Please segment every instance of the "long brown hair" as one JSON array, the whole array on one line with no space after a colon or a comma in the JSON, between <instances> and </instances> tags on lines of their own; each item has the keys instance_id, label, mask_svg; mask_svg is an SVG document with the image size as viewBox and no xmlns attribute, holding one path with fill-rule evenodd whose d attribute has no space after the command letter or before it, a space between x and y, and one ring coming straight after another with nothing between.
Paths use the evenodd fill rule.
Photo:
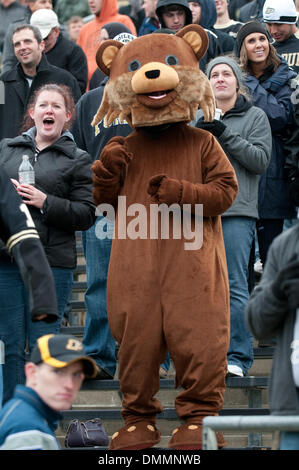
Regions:
<instances>
[{"instance_id":1,"label":"long brown hair","mask_svg":"<svg viewBox=\"0 0 299 470\"><path fill-rule=\"evenodd\" d=\"M251 66L251 62L248 58L247 52L244 40L240 51L240 65L243 71L252 75L253 75L253 72ZM269 44L269 53L267 59L266 66L267 68L270 64L274 66L274 70L275 72L280 65L281 61L278 56L276 50L272 44Z\"/></svg>"},{"instance_id":2,"label":"long brown hair","mask_svg":"<svg viewBox=\"0 0 299 470\"><path fill-rule=\"evenodd\" d=\"M35 125L35 124L29 113L30 109L34 108L38 98L41 92L46 91L53 91L59 93L63 97L65 105L66 111L70 113L71 117L69 121L66 122L63 128L63 131L70 129L75 118L76 113L74 100L70 88L65 85L51 83L42 86L34 92L30 99L28 103L27 109L22 123L21 129L21 133L26 131Z\"/></svg>"}]
</instances>

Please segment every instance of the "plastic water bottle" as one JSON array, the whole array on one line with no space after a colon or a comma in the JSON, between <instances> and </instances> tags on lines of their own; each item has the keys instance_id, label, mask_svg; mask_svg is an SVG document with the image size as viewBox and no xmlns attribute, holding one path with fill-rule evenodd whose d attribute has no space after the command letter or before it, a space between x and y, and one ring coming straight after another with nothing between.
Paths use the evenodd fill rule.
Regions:
<instances>
[{"instance_id":1,"label":"plastic water bottle","mask_svg":"<svg viewBox=\"0 0 299 470\"><path fill-rule=\"evenodd\" d=\"M34 169L29 160L29 156L27 155L23 155L22 158L22 162L20 166L18 171L19 183L22 184L27 184L34 185L35 183L35 173Z\"/></svg>"}]
</instances>

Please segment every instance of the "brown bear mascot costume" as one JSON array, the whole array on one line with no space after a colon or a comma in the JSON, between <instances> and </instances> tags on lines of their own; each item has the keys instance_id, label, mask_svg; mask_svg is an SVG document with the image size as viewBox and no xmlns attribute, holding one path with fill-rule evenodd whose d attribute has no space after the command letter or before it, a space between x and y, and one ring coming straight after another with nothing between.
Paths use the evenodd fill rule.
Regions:
<instances>
[{"instance_id":1,"label":"brown bear mascot costume","mask_svg":"<svg viewBox=\"0 0 299 470\"><path fill-rule=\"evenodd\" d=\"M109 125L116 117L126 120L135 130L127 138L117 137L110 140L93 166L94 190L94 203L117 210L107 283L107 310L111 331L120 346L118 355L120 388L123 396L122 411L125 426L113 435L110 450L142 449L154 446L160 441L161 434L156 426L156 415L162 411L161 403L154 397L160 388L159 368L169 350L176 372L176 386L180 388L175 402L177 414L183 424L173 432L169 447L173 449L202 449L202 420L205 416L218 414L223 405L227 365L226 358L229 341L229 294L226 261L220 217L232 204L237 194L237 182L233 168L216 140L210 133L188 125L199 107L203 110L206 120L213 120L215 110L214 99L208 80L199 69L199 60L205 54L208 44L208 36L199 25L187 25L175 35L158 33L140 37L125 45L113 40L103 42L97 53L97 64L109 77L101 106L93 121L93 126L106 116ZM169 238L153 229L152 207L162 208L158 226L166 212L169 216ZM175 205L186 219L190 221L190 231L184 230L178 237L177 224L184 229L182 220L169 210ZM196 235L196 231L202 231L202 244L195 249L190 243L190 233ZM137 219L132 216L142 207L147 212ZM202 207L202 217L199 224L196 207ZM132 223L136 230L134 236L127 236ZM147 236L140 228L140 224L147 225ZM128 232L124 231L124 217L126 217Z\"/></svg>"}]
</instances>

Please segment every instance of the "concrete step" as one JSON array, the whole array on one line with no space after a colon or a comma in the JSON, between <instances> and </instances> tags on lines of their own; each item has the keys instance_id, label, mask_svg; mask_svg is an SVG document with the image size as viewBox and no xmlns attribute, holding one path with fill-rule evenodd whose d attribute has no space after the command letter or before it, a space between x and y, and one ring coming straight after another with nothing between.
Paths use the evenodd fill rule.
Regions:
<instances>
[{"instance_id":1,"label":"concrete step","mask_svg":"<svg viewBox=\"0 0 299 470\"><path fill-rule=\"evenodd\" d=\"M67 411L63 412L63 419L57 432L60 437L65 435L70 420L76 418L82 421L100 417L109 437L124 425L121 416L121 397L118 380L91 380L85 382L72 409ZM268 377L248 377L244 378L228 377L226 381L227 385L224 407L219 414L226 416L236 415L268 415L269 411L265 392L268 382ZM174 389L174 379L160 379L160 390L156 396L163 405L163 411L156 419L164 440L168 441L172 431L181 424L174 409L174 402L179 390ZM240 436L235 433L227 433L227 437L230 446L241 448L250 443L261 446L269 446L269 437L264 434L244 434Z\"/></svg>"},{"instance_id":2,"label":"concrete step","mask_svg":"<svg viewBox=\"0 0 299 470\"><path fill-rule=\"evenodd\" d=\"M81 409L74 415L75 410L71 410L63 413L64 418L61 422L56 434L62 444L67 432L69 421L75 415L80 421L85 421L96 418L101 418L104 428L110 440L112 435L124 425L123 421L121 417L120 409L116 410L98 409ZM259 447L272 447L273 433L260 433L234 432L226 432L224 435L228 447L241 448L245 448L249 446L252 448L253 444ZM167 447L173 431L182 424L171 409L165 409L157 418L157 426L160 431L162 436L162 440L156 447ZM268 409L258 410L253 409L249 410L237 408L235 409L223 409L220 414L222 416L243 415L247 415L253 412L261 416L269 414Z\"/></svg>"},{"instance_id":3,"label":"concrete step","mask_svg":"<svg viewBox=\"0 0 299 470\"><path fill-rule=\"evenodd\" d=\"M226 387L224 407L220 414L226 416L236 415L269 414L267 390L268 378L271 369L274 347L260 348L255 342L254 355L254 362L249 372L250 376L245 378L231 377L226 380ZM83 421L97 417L101 417L107 433L109 437L123 425L123 421L121 417L121 408L122 398L119 390L118 373L114 381L91 381L85 382L72 409L64 412L62 421L57 431L57 435L62 445L64 445L64 437L70 420L76 417ZM84 330L85 307L84 300L84 294L86 290L86 268L80 234L78 234L77 241L78 264L74 272L74 283L71 304L76 326L61 327L61 332L72 334L82 338ZM157 417L157 423L162 435L162 440L156 447L167 448L172 431L180 424L174 408L174 403L178 390L174 390L174 381L175 371L172 363L167 380L160 380L161 387L157 397L163 405L163 412ZM258 444L258 448L271 448L273 443L273 433L251 434L245 433L227 432L224 435L228 448L236 448L240 449L253 448L253 444ZM80 322L75 320L80 317Z\"/></svg>"},{"instance_id":4,"label":"concrete step","mask_svg":"<svg viewBox=\"0 0 299 470\"><path fill-rule=\"evenodd\" d=\"M241 432L238 434L227 432L223 433L226 444L225 449L230 450L271 450L275 444L275 440L272 433L264 433L262 437L262 445L257 447L248 447L248 437L247 433ZM171 438L171 435L162 435L161 440L154 448L159 449L168 449L168 444ZM57 434L56 438L57 437L60 444L61 448L65 449L65 433L61 434ZM105 451L109 448L97 447L91 449L97 449L101 454L101 451ZM109 440L111 437L109 434Z\"/></svg>"}]
</instances>

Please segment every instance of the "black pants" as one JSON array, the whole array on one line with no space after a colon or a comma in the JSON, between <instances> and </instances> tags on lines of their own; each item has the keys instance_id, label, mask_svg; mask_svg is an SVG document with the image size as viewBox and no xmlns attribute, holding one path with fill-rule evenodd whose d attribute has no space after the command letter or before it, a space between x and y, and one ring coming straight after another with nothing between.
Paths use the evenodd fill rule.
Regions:
<instances>
[{"instance_id":1,"label":"black pants","mask_svg":"<svg viewBox=\"0 0 299 470\"><path fill-rule=\"evenodd\" d=\"M261 262L264 267L266 261L268 250L273 240L277 236L282 232L283 228L284 219L259 219L257 222L257 234L259 246L259 250Z\"/></svg>"}]
</instances>

